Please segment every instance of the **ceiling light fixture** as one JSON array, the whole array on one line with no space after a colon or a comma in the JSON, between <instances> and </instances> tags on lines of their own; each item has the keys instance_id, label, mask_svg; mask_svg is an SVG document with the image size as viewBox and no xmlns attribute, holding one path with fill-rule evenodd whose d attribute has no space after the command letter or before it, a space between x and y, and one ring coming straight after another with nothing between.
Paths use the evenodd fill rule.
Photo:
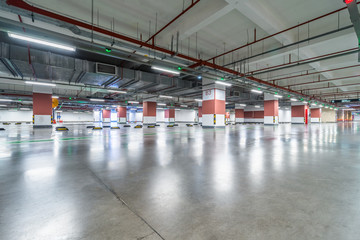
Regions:
<instances>
[{"instance_id":1,"label":"ceiling light fixture","mask_svg":"<svg viewBox=\"0 0 360 240\"><path fill-rule=\"evenodd\" d=\"M165 72L170 73L177 75L180 75L180 72L175 71L159 67L157 67L153 66L152 69Z\"/></svg>"},{"instance_id":2,"label":"ceiling light fixture","mask_svg":"<svg viewBox=\"0 0 360 240\"><path fill-rule=\"evenodd\" d=\"M279 95L275 94L277 95L274 95L274 97L279 98L283 98L283 96Z\"/></svg>"},{"instance_id":3,"label":"ceiling light fixture","mask_svg":"<svg viewBox=\"0 0 360 240\"><path fill-rule=\"evenodd\" d=\"M43 86L47 86L56 87L56 84L50 83L41 82L29 81L25 81L26 84L39 85Z\"/></svg>"},{"instance_id":4,"label":"ceiling light fixture","mask_svg":"<svg viewBox=\"0 0 360 240\"><path fill-rule=\"evenodd\" d=\"M200 99L195 99L195 101L200 102L204 101Z\"/></svg>"},{"instance_id":5,"label":"ceiling light fixture","mask_svg":"<svg viewBox=\"0 0 360 240\"><path fill-rule=\"evenodd\" d=\"M99 99L91 98L90 101L103 102L105 102L105 99Z\"/></svg>"},{"instance_id":6,"label":"ceiling light fixture","mask_svg":"<svg viewBox=\"0 0 360 240\"><path fill-rule=\"evenodd\" d=\"M259 90L252 89L251 92L258 93L258 94L262 94L263 92Z\"/></svg>"},{"instance_id":7,"label":"ceiling light fixture","mask_svg":"<svg viewBox=\"0 0 360 240\"><path fill-rule=\"evenodd\" d=\"M8 99L0 99L0 101L7 102L12 102L14 100Z\"/></svg>"},{"instance_id":8,"label":"ceiling light fixture","mask_svg":"<svg viewBox=\"0 0 360 240\"><path fill-rule=\"evenodd\" d=\"M128 103L133 104L139 104L139 102L137 101L128 101Z\"/></svg>"},{"instance_id":9,"label":"ceiling light fixture","mask_svg":"<svg viewBox=\"0 0 360 240\"><path fill-rule=\"evenodd\" d=\"M160 98L174 98L171 96L159 95Z\"/></svg>"},{"instance_id":10,"label":"ceiling light fixture","mask_svg":"<svg viewBox=\"0 0 360 240\"><path fill-rule=\"evenodd\" d=\"M180 105L180 107L185 107L185 108L189 106L185 105Z\"/></svg>"},{"instance_id":11,"label":"ceiling light fixture","mask_svg":"<svg viewBox=\"0 0 360 240\"><path fill-rule=\"evenodd\" d=\"M168 104L162 103L157 103L157 105L162 106L166 106Z\"/></svg>"},{"instance_id":12,"label":"ceiling light fixture","mask_svg":"<svg viewBox=\"0 0 360 240\"><path fill-rule=\"evenodd\" d=\"M60 97L58 96L52 96L52 98L57 99Z\"/></svg>"},{"instance_id":13,"label":"ceiling light fixture","mask_svg":"<svg viewBox=\"0 0 360 240\"><path fill-rule=\"evenodd\" d=\"M297 99L293 98L289 99L292 101L299 101Z\"/></svg>"},{"instance_id":14,"label":"ceiling light fixture","mask_svg":"<svg viewBox=\"0 0 360 240\"><path fill-rule=\"evenodd\" d=\"M224 82L219 81L215 81L216 84L227 86L232 86L232 84Z\"/></svg>"},{"instance_id":15,"label":"ceiling light fixture","mask_svg":"<svg viewBox=\"0 0 360 240\"><path fill-rule=\"evenodd\" d=\"M76 51L76 48L60 44L47 41L34 38L20 35L11 33L8 33L9 37L25 41L30 42L31 42L39 44L48 46L65 50L70 51Z\"/></svg>"},{"instance_id":16,"label":"ceiling light fixture","mask_svg":"<svg viewBox=\"0 0 360 240\"><path fill-rule=\"evenodd\" d=\"M258 105L256 105L255 108L260 108L260 106Z\"/></svg>"},{"instance_id":17,"label":"ceiling light fixture","mask_svg":"<svg viewBox=\"0 0 360 240\"><path fill-rule=\"evenodd\" d=\"M245 104L239 104L239 105L244 107L248 105Z\"/></svg>"},{"instance_id":18,"label":"ceiling light fixture","mask_svg":"<svg viewBox=\"0 0 360 240\"><path fill-rule=\"evenodd\" d=\"M121 94L125 94L128 93L124 91L114 90L108 89L109 92L117 93Z\"/></svg>"}]
</instances>

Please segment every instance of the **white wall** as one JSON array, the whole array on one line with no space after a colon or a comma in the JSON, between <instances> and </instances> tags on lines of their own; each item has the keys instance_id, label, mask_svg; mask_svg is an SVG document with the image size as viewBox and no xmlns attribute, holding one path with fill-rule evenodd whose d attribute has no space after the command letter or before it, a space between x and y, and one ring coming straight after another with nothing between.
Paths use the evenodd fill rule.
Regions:
<instances>
[{"instance_id":1,"label":"white wall","mask_svg":"<svg viewBox=\"0 0 360 240\"><path fill-rule=\"evenodd\" d=\"M360 115L354 115L354 121L360 121Z\"/></svg>"},{"instance_id":2,"label":"white wall","mask_svg":"<svg viewBox=\"0 0 360 240\"><path fill-rule=\"evenodd\" d=\"M236 120L235 117L235 112L230 112L230 122L234 122L234 124Z\"/></svg>"},{"instance_id":3,"label":"white wall","mask_svg":"<svg viewBox=\"0 0 360 240\"><path fill-rule=\"evenodd\" d=\"M291 110L289 109L290 110L279 109L279 123L284 123L282 122L290 123L291 121Z\"/></svg>"},{"instance_id":4,"label":"white wall","mask_svg":"<svg viewBox=\"0 0 360 240\"><path fill-rule=\"evenodd\" d=\"M62 121L67 122L92 122L96 119L94 119L94 115L92 112L88 113L82 113L66 112L62 112L60 113L61 119ZM56 113L55 116L57 116Z\"/></svg>"},{"instance_id":5,"label":"white wall","mask_svg":"<svg viewBox=\"0 0 360 240\"><path fill-rule=\"evenodd\" d=\"M156 122L164 122L165 120L165 111L160 109L157 109L156 112Z\"/></svg>"},{"instance_id":6,"label":"white wall","mask_svg":"<svg viewBox=\"0 0 360 240\"><path fill-rule=\"evenodd\" d=\"M0 110L0 122L32 122L33 111L23 111L5 110Z\"/></svg>"},{"instance_id":7,"label":"white wall","mask_svg":"<svg viewBox=\"0 0 360 240\"><path fill-rule=\"evenodd\" d=\"M183 110L175 111L175 122L193 122L195 121L196 113L198 113L194 110L185 110L181 109Z\"/></svg>"},{"instance_id":8,"label":"white wall","mask_svg":"<svg viewBox=\"0 0 360 240\"><path fill-rule=\"evenodd\" d=\"M128 112L128 121L131 122L142 122L143 120L143 112Z\"/></svg>"}]
</instances>

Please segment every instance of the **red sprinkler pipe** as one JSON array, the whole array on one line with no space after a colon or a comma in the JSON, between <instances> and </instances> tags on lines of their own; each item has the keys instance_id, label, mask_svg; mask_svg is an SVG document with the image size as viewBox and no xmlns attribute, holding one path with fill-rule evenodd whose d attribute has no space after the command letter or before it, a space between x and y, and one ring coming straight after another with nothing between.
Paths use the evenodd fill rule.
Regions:
<instances>
[{"instance_id":1,"label":"red sprinkler pipe","mask_svg":"<svg viewBox=\"0 0 360 240\"><path fill-rule=\"evenodd\" d=\"M337 81L351 78L360 77L360 75L355 75L353 76L349 76L336 78L323 80L319 81L308 82L295 84L289 85L287 86L290 87L304 85L314 84L318 84L322 83L327 82Z\"/></svg>"},{"instance_id":2,"label":"red sprinkler pipe","mask_svg":"<svg viewBox=\"0 0 360 240\"><path fill-rule=\"evenodd\" d=\"M329 72L341 70L347 69L349 68L360 67L360 65L354 65L345 67L331 69L315 72L309 73L296 75L285 77L272 79L267 81L279 81L301 77L312 75L320 74L325 72Z\"/></svg>"},{"instance_id":3,"label":"red sprinkler pipe","mask_svg":"<svg viewBox=\"0 0 360 240\"><path fill-rule=\"evenodd\" d=\"M153 39L160 33L170 25L176 21L178 19L184 14L188 11L198 3L200 2L200 0L196 0L194 3L194 0L192 0L192 4L184 10L178 15L167 24L158 31L147 40L146 43L150 41L152 39Z\"/></svg>"}]
</instances>

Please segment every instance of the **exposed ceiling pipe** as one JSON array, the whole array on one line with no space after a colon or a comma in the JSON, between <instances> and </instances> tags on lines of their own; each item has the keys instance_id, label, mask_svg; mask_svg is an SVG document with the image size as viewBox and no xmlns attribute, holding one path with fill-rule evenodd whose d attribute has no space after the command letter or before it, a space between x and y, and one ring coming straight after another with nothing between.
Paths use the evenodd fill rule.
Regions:
<instances>
[{"instance_id":1,"label":"exposed ceiling pipe","mask_svg":"<svg viewBox=\"0 0 360 240\"><path fill-rule=\"evenodd\" d=\"M352 76L349 76L341 77L330 79L316 81L310 82L300 83L287 85L287 87L299 86L303 85L320 84L326 82L339 81L347 79L352 78L360 77L360 75L356 75Z\"/></svg>"},{"instance_id":2,"label":"exposed ceiling pipe","mask_svg":"<svg viewBox=\"0 0 360 240\"><path fill-rule=\"evenodd\" d=\"M173 19L163 27L159 30L146 41L144 42L147 43L152 40L152 44L154 45L155 41L155 37L159 34L178 19L184 14L192 8L198 3L200 2L200 0L196 0L195 2L192 0L192 4ZM136 53L136 51L132 52L135 53ZM140 47L142 47L141 45Z\"/></svg>"},{"instance_id":3,"label":"exposed ceiling pipe","mask_svg":"<svg viewBox=\"0 0 360 240\"><path fill-rule=\"evenodd\" d=\"M360 84L360 83L352 83L354 84L349 84L339 85L333 86L321 87L317 88L303 89L300 91L307 91L322 90L326 90L334 88L348 87L351 86L359 86Z\"/></svg>"},{"instance_id":4,"label":"exposed ceiling pipe","mask_svg":"<svg viewBox=\"0 0 360 240\"><path fill-rule=\"evenodd\" d=\"M314 62L316 62L333 58L342 56L359 52L359 48L350 48L352 49L348 49L340 51L330 53L318 56L300 60L299 61L291 62L274 66L269 67L261 69L250 71L251 72L245 74L245 76L253 76L263 74L268 72L281 70L285 68L294 67L301 65L308 64Z\"/></svg>"},{"instance_id":5,"label":"exposed ceiling pipe","mask_svg":"<svg viewBox=\"0 0 360 240\"><path fill-rule=\"evenodd\" d=\"M5 2L9 5L16 7L51 18L56 19L68 23L96 32L106 35L114 37L130 43L152 49L173 56L175 55L175 53L167 49L154 45L117 33L83 22L49 11L30 5L22 0L8 0ZM184 59L192 62L199 63L208 67L222 71L240 77L244 77L244 75L236 71L214 64L215 63L204 62L200 59L197 59L183 54L177 54L176 57ZM247 79L258 83L266 86L275 88L295 94L301 96L305 97L310 98L310 96L279 86L270 83L253 77L248 77Z\"/></svg>"},{"instance_id":6,"label":"exposed ceiling pipe","mask_svg":"<svg viewBox=\"0 0 360 240\"><path fill-rule=\"evenodd\" d=\"M223 65L224 66L228 66L252 59L257 57L261 56L278 51L284 49L294 46L311 41L322 37L336 33L342 31L349 29L353 27L353 25L349 25L342 28L337 29L332 31L315 36L305 39L286 45L264 52L250 56L246 58L239 60Z\"/></svg>"},{"instance_id":7,"label":"exposed ceiling pipe","mask_svg":"<svg viewBox=\"0 0 360 240\"><path fill-rule=\"evenodd\" d=\"M304 22L276 33L270 35L263 38L256 40L256 38L253 42L249 43L248 43L237 48L233 49L221 54L211 58L205 61L212 61L218 58L233 52L252 45L256 43L260 42L273 37L284 33L299 27L310 23L323 18L337 13L346 9L348 7L344 7L339 9L320 16ZM360 2L359 3L356 4L359 4Z\"/></svg>"},{"instance_id":8,"label":"exposed ceiling pipe","mask_svg":"<svg viewBox=\"0 0 360 240\"><path fill-rule=\"evenodd\" d=\"M320 74L325 72L329 72L341 70L357 67L360 67L360 63L359 65L355 65L344 67L337 68L331 69L315 72L309 73L308 71L306 74L302 74L296 75L285 77L280 78L276 78L268 80L273 82L275 81L279 81L291 79L299 77L303 77L313 75Z\"/></svg>"}]
</instances>

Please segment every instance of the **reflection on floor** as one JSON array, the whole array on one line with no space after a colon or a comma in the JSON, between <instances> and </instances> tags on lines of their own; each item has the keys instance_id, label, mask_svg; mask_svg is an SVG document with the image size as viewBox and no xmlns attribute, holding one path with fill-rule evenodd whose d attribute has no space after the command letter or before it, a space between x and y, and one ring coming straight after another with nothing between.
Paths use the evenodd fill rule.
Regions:
<instances>
[{"instance_id":1,"label":"reflection on floor","mask_svg":"<svg viewBox=\"0 0 360 240\"><path fill-rule=\"evenodd\" d=\"M92 130L83 125L69 125L69 132L56 132L51 129L33 129L29 125L15 126L5 126L6 131L0 132L0 239L12 240L27 239L180 239L253 239L266 240L293 239L336 239L360 239L360 123L340 123L303 126L290 124L277 126L249 125L228 126L224 129L203 129L199 126L189 128L182 124L174 128L161 127L137 129L131 128Z\"/></svg>"}]
</instances>

